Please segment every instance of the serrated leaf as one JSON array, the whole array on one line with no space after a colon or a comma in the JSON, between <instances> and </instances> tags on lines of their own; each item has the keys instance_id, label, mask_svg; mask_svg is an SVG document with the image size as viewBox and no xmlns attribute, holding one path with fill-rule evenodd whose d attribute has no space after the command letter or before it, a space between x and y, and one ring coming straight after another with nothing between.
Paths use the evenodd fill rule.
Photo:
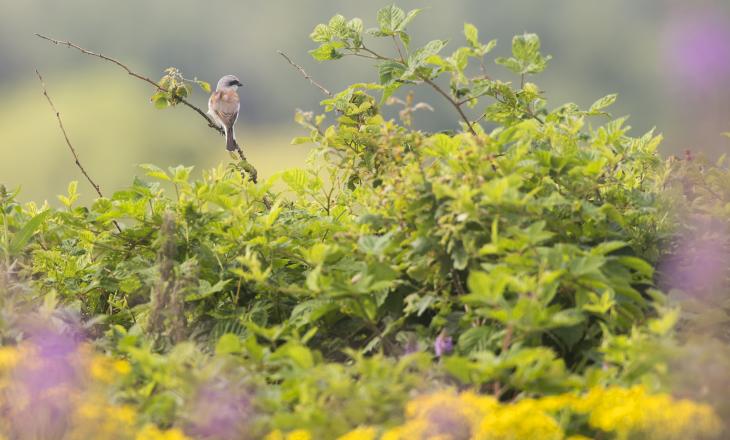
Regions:
<instances>
[{"instance_id":1,"label":"serrated leaf","mask_svg":"<svg viewBox=\"0 0 730 440\"><path fill-rule=\"evenodd\" d=\"M405 12L400 8L394 4L392 4L379 10L377 14L377 19L381 33L387 35L391 35L398 30L401 23L405 20L406 16Z\"/></svg>"},{"instance_id":2,"label":"serrated leaf","mask_svg":"<svg viewBox=\"0 0 730 440\"><path fill-rule=\"evenodd\" d=\"M397 26L394 30L394 31L399 32L403 32L407 26L421 11L422 13L422 9L414 9L410 11L409 11L405 17Z\"/></svg>"},{"instance_id":3,"label":"serrated leaf","mask_svg":"<svg viewBox=\"0 0 730 440\"><path fill-rule=\"evenodd\" d=\"M146 175L152 177L162 180L170 181L171 179L164 170L152 164L140 164L139 167L146 171Z\"/></svg>"},{"instance_id":4,"label":"serrated leaf","mask_svg":"<svg viewBox=\"0 0 730 440\"><path fill-rule=\"evenodd\" d=\"M610 94L601 98L593 103L589 109L589 113L594 114L601 113L602 110L608 107L614 103L617 98L617 94Z\"/></svg>"},{"instance_id":5,"label":"serrated leaf","mask_svg":"<svg viewBox=\"0 0 730 440\"><path fill-rule=\"evenodd\" d=\"M310 39L315 42L320 43L324 43L329 42L332 38L332 36L328 26L325 24L318 24L314 29L310 35Z\"/></svg>"},{"instance_id":6,"label":"serrated leaf","mask_svg":"<svg viewBox=\"0 0 730 440\"><path fill-rule=\"evenodd\" d=\"M479 47L478 34L478 29L473 24L469 23L464 23L464 34L469 45L473 48Z\"/></svg>"},{"instance_id":7,"label":"serrated leaf","mask_svg":"<svg viewBox=\"0 0 730 440\"><path fill-rule=\"evenodd\" d=\"M401 78L406 69L406 67L401 63L396 61L392 61L388 60L383 62L378 65L379 77L380 84L386 86L392 84L397 80Z\"/></svg>"},{"instance_id":8,"label":"serrated leaf","mask_svg":"<svg viewBox=\"0 0 730 440\"><path fill-rule=\"evenodd\" d=\"M336 50L340 48L345 47L345 43L340 41L334 41L332 42L324 43L316 49L309 51L310 55L316 60L321 61L337 59L342 57L342 54Z\"/></svg>"}]
</instances>

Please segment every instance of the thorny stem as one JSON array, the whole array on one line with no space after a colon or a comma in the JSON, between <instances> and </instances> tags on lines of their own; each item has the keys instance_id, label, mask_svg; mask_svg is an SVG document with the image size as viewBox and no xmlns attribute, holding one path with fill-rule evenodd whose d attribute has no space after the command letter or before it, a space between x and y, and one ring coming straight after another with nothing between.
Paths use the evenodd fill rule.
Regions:
<instances>
[{"instance_id":1,"label":"thorny stem","mask_svg":"<svg viewBox=\"0 0 730 440\"><path fill-rule=\"evenodd\" d=\"M60 116L60 112L57 110L48 93L43 79L37 68L35 71L41 84L42 90L45 97L56 117L61 131L68 147L73 156L75 163L87 180L95 190L99 197L104 197L99 186L90 176L79 160L78 155L69 138ZM122 230L120 226L114 219L112 221L116 228L121 234Z\"/></svg>"},{"instance_id":2,"label":"thorny stem","mask_svg":"<svg viewBox=\"0 0 730 440\"><path fill-rule=\"evenodd\" d=\"M453 98L432 80L427 77L421 77L422 80L429 85L451 103L457 111L462 119L466 124L468 128L472 135L477 136L475 129L473 127L472 123L463 111L461 107L462 105Z\"/></svg>"},{"instance_id":3,"label":"thorny stem","mask_svg":"<svg viewBox=\"0 0 730 440\"><path fill-rule=\"evenodd\" d=\"M38 33L34 33L38 37L48 41L56 45L60 45L75 49L86 55L94 56L118 66L126 71L130 75L153 86L158 90L163 92L170 93L170 91L162 87L155 81L136 72L120 61L102 54L88 50L69 41L58 40ZM223 136L224 130L217 124L213 120L206 112L191 103L183 97L177 96L181 103L193 110L206 120L209 126ZM242 162L241 167L249 174L249 178L255 183L257 183L257 170L246 159L240 147L236 146L236 151Z\"/></svg>"},{"instance_id":4,"label":"thorny stem","mask_svg":"<svg viewBox=\"0 0 730 440\"><path fill-rule=\"evenodd\" d=\"M314 80L303 68L303 67L293 62L290 57L286 55L282 50L275 51L280 55L290 64L298 70L304 77L306 79L313 85L318 88L326 95L331 97L332 93L327 89Z\"/></svg>"},{"instance_id":5,"label":"thorny stem","mask_svg":"<svg viewBox=\"0 0 730 440\"><path fill-rule=\"evenodd\" d=\"M73 48L85 54L97 57L114 64L125 70L128 74L143 81L148 83L156 88L158 90L168 93L171 91L162 87L156 82L151 79L133 71L129 67L118 60L104 55L100 53L96 53L83 48L69 41L65 41L57 40L41 34L35 33L35 35L56 45L64 45L70 48ZM209 126L223 135L224 133L223 129L216 124L205 112L182 97L178 97L182 103L196 112L205 119Z\"/></svg>"}]
</instances>

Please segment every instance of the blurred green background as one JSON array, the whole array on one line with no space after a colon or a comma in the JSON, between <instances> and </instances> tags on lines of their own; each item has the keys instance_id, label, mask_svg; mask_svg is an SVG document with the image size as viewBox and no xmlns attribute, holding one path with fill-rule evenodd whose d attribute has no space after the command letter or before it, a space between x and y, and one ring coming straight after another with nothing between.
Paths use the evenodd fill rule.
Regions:
<instances>
[{"instance_id":1,"label":"blurred green background","mask_svg":"<svg viewBox=\"0 0 730 440\"><path fill-rule=\"evenodd\" d=\"M35 31L124 60L130 67L157 80L167 66L178 66L188 78L196 76L214 84L221 75L233 72L248 86L241 90L242 108L237 134L262 177L304 162L308 147L288 145L291 138L301 132L291 119L296 108L316 111L322 95L274 52L281 48L323 84L336 91L355 81L376 81L377 73L365 60L347 59L332 63L316 63L306 52L315 46L307 38L313 27L336 13L364 18L367 27L375 25L375 11L390 1L256 1L250 0L184 1L0 0L0 183L22 187L21 200L56 201L55 194L63 193L69 180L83 180L71 158L33 72L36 67L44 76L50 93L85 166L107 194L131 182L134 175L141 173L136 164L151 162L163 167L180 164L195 165L197 171L228 159L223 142L197 115L183 107L159 111L148 102L152 89L112 65L33 37ZM586 106L606 93L620 93L613 115L630 115L635 135L656 126L667 138L662 147L665 154L679 154L687 148L714 156L726 151L730 142L719 133L730 130L730 1L623 0L599 1L571 0L504 0L422 1L404 0L398 3L404 8L428 7L411 28L415 45L436 38L452 39L451 48L462 43L462 23L468 20L479 27L482 39L499 39L494 57L508 53L512 35L526 31L540 33L544 52L554 56L547 73L536 79L554 107L568 100ZM433 130L453 128L457 119L438 97L425 90L416 97L437 107L435 112L417 114L415 125ZM197 89L191 100L204 108L208 97ZM80 189L90 198L92 189L80 181ZM494 73L503 70L492 63Z\"/></svg>"}]
</instances>

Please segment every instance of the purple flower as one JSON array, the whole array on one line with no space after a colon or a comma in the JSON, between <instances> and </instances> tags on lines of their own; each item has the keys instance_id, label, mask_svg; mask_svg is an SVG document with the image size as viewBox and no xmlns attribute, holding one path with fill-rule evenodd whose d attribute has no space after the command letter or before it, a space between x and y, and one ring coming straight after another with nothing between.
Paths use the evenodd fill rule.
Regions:
<instances>
[{"instance_id":1,"label":"purple flower","mask_svg":"<svg viewBox=\"0 0 730 440\"><path fill-rule=\"evenodd\" d=\"M696 226L696 230L679 240L678 245L672 250L671 255L660 264L659 270L661 283L665 288L682 290L698 299L712 300L712 296L723 291L722 287L730 274L730 232L722 222L698 218L694 218L690 222Z\"/></svg>"},{"instance_id":2,"label":"purple flower","mask_svg":"<svg viewBox=\"0 0 730 440\"><path fill-rule=\"evenodd\" d=\"M678 11L678 15L669 22L664 39L664 56L670 73L674 75L688 87L707 91L727 83L727 79L730 74L730 22L721 11L706 10L701 12L689 13L685 11Z\"/></svg>"},{"instance_id":3,"label":"purple flower","mask_svg":"<svg viewBox=\"0 0 730 440\"><path fill-rule=\"evenodd\" d=\"M452 337L447 334L445 330L442 330L435 340L434 345L434 349L436 356L441 357L447 355L451 353L453 349L453 342Z\"/></svg>"},{"instance_id":4,"label":"purple flower","mask_svg":"<svg viewBox=\"0 0 730 440\"><path fill-rule=\"evenodd\" d=\"M27 338L25 345L29 350L26 356L14 370L12 383L8 390L12 397L8 399L9 407L5 409L12 420L11 437L26 438L60 438L68 427L68 422L73 411L72 395L84 386L84 370L80 368L78 348L81 340L77 322L67 323L60 325L56 322L44 322L41 317L28 317L25 325Z\"/></svg>"},{"instance_id":5,"label":"purple flower","mask_svg":"<svg viewBox=\"0 0 730 440\"><path fill-rule=\"evenodd\" d=\"M224 378L204 383L198 390L192 404L189 409L189 422L185 431L196 437L211 439L248 438L247 432L248 426L253 416L253 407L249 391L241 384L232 383Z\"/></svg>"}]
</instances>

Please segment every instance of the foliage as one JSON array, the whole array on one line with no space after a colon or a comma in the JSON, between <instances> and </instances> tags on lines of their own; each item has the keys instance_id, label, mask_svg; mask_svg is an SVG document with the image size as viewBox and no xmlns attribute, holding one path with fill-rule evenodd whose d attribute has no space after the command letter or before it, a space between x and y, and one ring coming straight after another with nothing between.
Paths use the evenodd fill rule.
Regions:
<instances>
[{"instance_id":1,"label":"foliage","mask_svg":"<svg viewBox=\"0 0 730 440\"><path fill-rule=\"evenodd\" d=\"M323 101L324 115L300 112L295 119L310 132L296 142L312 142L318 146L307 168L293 169L256 184L244 180L234 166L203 171L202 179L192 180L190 167L140 166L145 175L110 197L79 207L75 182L59 197L64 209L17 203L15 194L0 190L3 297L1 334L7 353L39 350L42 366L49 358L68 366L70 385L80 398L62 405L65 412L58 436L73 430L87 387L78 384L76 353L91 350L78 342L82 334L107 358L89 361L92 376L115 383L102 388L111 412L102 403L81 415L113 421L120 410L142 438L419 438L431 418L430 407L453 407L444 421L467 430L453 437L527 438L537 429L544 439L571 434L624 437L655 434L670 416L699 415L706 423L668 427L669 436L720 432L709 408L652 393L666 386L666 350L680 312L655 285L654 267L671 238L677 219L666 211L673 172L655 153L661 138L651 133L630 137L624 118L603 120L615 94L597 100L587 111L571 103L550 109L540 89L526 77L541 72L549 60L535 35L523 34L512 41L512 57L495 60L518 75L519 85L491 79L484 59L495 42L481 43L475 26L464 27L467 45L441 56L446 40L436 40L412 49L407 27L420 11L406 12L393 5L378 12L378 27L366 31L361 20L335 16L310 36L320 46L312 52L315 59L370 58L378 69L379 82L355 84ZM381 103L406 84L435 88L461 117L463 133L426 133L382 116ZM651 409L617 424L604 403L635 396L616 412L637 406ZM373 51L367 38L381 38L393 42L393 57ZM3 393L24 382L18 378L3 381ZM482 112L475 121L465 114L470 106ZM454 395L442 390L453 386L470 391ZM448 422L450 417L467 418L470 424ZM49 352L42 341L59 339ZM482 126L482 118L495 124L489 132Z\"/></svg>"}]
</instances>

